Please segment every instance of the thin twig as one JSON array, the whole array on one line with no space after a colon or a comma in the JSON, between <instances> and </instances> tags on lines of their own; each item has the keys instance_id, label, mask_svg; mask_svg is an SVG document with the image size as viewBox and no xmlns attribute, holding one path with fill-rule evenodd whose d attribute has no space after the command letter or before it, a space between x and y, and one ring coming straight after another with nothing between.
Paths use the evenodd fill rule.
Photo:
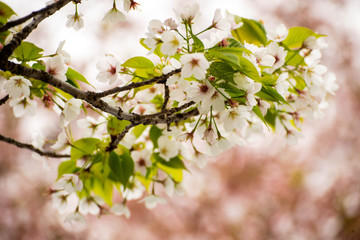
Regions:
<instances>
[{"instance_id":1,"label":"thin twig","mask_svg":"<svg viewBox=\"0 0 360 240\"><path fill-rule=\"evenodd\" d=\"M106 150L106 151L110 152L115 149L117 148L117 146L119 143L125 136L129 131L131 128L135 126L132 122L131 124L127 125L121 133L117 135L115 139L110 143Z\"/></svg>"},{"instance_id":2,"label":"thin twig","mask_svg":"<svg viewBox=\"0 0 360 240\"><path fill-rule=\"evenodd\" d=\"M29 14L21 18L11 21L7 22L7 23L0 27L0 32L4 32L11 28L19 25L36 16L42 14L52 8L53 8L55 3L54 3L47 6L46 7L36 11L32 12Z\"/></svg>"},{"instance_id":3,"label":"thin twig","mask_svg":"<svg viewBox=\"0 0 360 240\"><path fill-rule=\"evenodd\" d=\"M12 38L12 40L5 46L3 48L0 53L0 58L4 60L9 58L15 49L20 45L23 40L27 38L30 33L35 29L36 29L39 23L56 12L70 2L72 1L70 0L60 0L56 2L45 8L47 10L44 10L41 14L36 16L31 22Z\"/></svg>"},{"instance_id":4,"label":"thin twig","mask_svg":"<svg viewBox=\"0 0 360 240\"><path fill-rule=\"evenodd\" d=\"M7 102L9 99L9 95L7 95L1 99L0 102L0 106Z\"/></svg>"},{"instance_id":5,"label":"thin twig","mask_svg":"<svg viewBox=\"0 0 360 240\"><path fill-rule=\"evenodd\" d=\"M93 95L96 97L101 98L106 96L124 91L125 91L140 87L147 85L150 85L156 83L161 83L165 81L171 76L181 71L181 69L176 69L166 74L164 74L142 82L135 82L131 83L128 85L120 87L116 87L102 92L94 93Z\"/></svg>"},{"instance_id":6,"label":"thin twig","mask_svg":"<svg viewBox=\"0 0 360 240\"><path fill-rule=\"evenodd\" d=\"M4 136L0 134L0 141L6 142L10 144L12 144L20 148L24 148L32 151L37 153L42 156L50 157L55 158L67 158L71 156L69 155L65 155L54 153L56 152L43 151L37 148L30 144L23 143L11 138Z\"/></svg>"}]
</instances>

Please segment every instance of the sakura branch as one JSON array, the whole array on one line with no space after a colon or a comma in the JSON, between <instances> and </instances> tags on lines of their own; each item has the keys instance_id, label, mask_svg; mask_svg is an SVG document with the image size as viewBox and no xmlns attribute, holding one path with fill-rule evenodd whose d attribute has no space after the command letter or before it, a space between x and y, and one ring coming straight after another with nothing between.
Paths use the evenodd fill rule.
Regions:
<instances>
[{"instance_id":1,"label":"sakura branch","mask_svg":"<svg viewBox=\"0 0 360 240\"><path fill-rule=\"evenodd\" d=\"M203 25L197 21L200 7L197 3L176 11L176 19L152 20L149 24L148 31L140 43L153 57L136 56L123 61L110 54L96 64L98 75L92 79L88 79L71 67L71 55L64 50L64 42L60 43L55 53L44 55L42 48L25 40L38 24L71 1L59 0L18 20L4 22L0 29L9 30L0 53L1 90L6 97L0 100L1 104L9 104L15 116L36 115L36 109L43 106L58 113L58 122L61 130L54 146L54 153L44 152L32 145L20 143L3 136L0 140L48 156L70 158L59 165L57 182L52 189L52 198L60 212L66 212L67 197L74 192L79 199L79 207L66 218L78 218L87 213L97 215L109 211L117 215L131 216L126 204L129 200L140 199L149 209L166 201L157 193L160 186L164 187L167 193L179 192L187 163L203 166L205 157L215 156L233 146L246 144L270 131L283 135L289 144L295 143L301 134L301 123L306 119L320 116L329 96L334 94L337 88L336 79L321 63L321 51L326 47L324 36L304 27L286 27L282 25L267 31L261 22L229 14L224 17L218 8L209 24ZM106 12L102 21L107 24L125 20L125 15L112 0L112 8ZM66 25L80 31L84 24L77 7L81 1L75 1L75 14L69 16ZM112 85L106 90L89 90L92 81L98 81ZM140 5L132 0L123 0L123 8L126 13ZM32 18L31 22L15 35L12 28ZM113 188L117 189L121 197L121 202L113 202ZM6 5L5 15L9 20L13 11Z\"/></svg>"},{"instance_id":2,"label":"sakura branch","mask_svg":"<svg viewBox=\"0 0 360 240\"><path fill-rule=\"evenodd\" d=\"M31 144L23 143L11 138L4 136L0 134L0 140L14 145L19 148L24 148L32 151L40 155L40 156L56 158L69 158L70 156L71 155L63 154L58 154L54 152L46 151L41 150L35 147Z\"/></svg>"}]
</instances>

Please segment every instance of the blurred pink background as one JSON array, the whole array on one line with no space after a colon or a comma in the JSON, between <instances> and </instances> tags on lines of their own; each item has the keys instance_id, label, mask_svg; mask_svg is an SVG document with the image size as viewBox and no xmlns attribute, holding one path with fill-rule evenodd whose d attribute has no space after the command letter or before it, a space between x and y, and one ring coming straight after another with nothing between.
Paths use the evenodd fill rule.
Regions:
<instances>
[{"instance_id":1,"label":"blurred pink background","mask_svg":"<svg viewBox=\"0 0 360 240\"><path fill-rule=\"evenodd\" d=\"M47 191L54 181L59 160L49 159L50 170L44 170L41 162L32 159L29 151L0 142L0 239L46 240L51 239L113 239L230 240L234 239L257 240L360 240L360 115L360 16L360 2L356 0L253 0L231 1L199 0L204 20L210 22L216 8L227 9L232 13L249 18L262 19L267 27L275 27L282 22L287 26L305 26L327 35L328 48L323 54L323 64L336 74L340 88L332 99L323 119L305 122L303 129L304 136L296 146L287 147L279 137L268 138L253 146L233 149L212 161L203 169L191 167L191 174L185 176L185 196L175 196L153 210L147 210L141 203L133 202L129 205L132 214L130 219L115 216L87 217L87 225L75 224L64 224L63 217L53 208ZM147 23L154 18L162 20L174 16L172 9L182 4L195 1L140 1L141 11L128 13L129 22L109 29L103 29L97 26L103 15L111 6L111 1L86 2L78 9L85 14L85 28L77 33L65 27L66 15L72 13L74 6L68 6L63 13L58 13L40 26L29 39L53 54L60 40L67 39L64 49L72 54L72 64L90 80L94 80L96 59L109 52L113 53L122 60L132 56L146 54L137 41L147 30ZM0 132L24 141L31 142L31 133L36 130L42 131L47 138L55 139L59 131L57 120L43 122L48 112L41 109L38 117L26 118L22 120L14 119L9 106L1 106L0 119ZM6 1L20 16L40 8L47 1L33 0Z\"/></svg>"}]
</instances>

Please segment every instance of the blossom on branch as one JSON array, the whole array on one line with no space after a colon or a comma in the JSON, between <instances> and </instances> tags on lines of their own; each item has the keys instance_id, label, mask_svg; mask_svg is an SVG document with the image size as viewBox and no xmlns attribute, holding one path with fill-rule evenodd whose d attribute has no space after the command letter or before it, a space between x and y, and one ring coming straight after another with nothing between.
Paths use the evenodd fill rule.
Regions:
<instances>
[{"instance_id":1,"label":"blossom on branch","mask_svg":"<svg viewBox=\"0 0 360 240\"><path fill-rule=\"evenodd\" d=\"M9 80L6 81L3 87L5 90L9 95L9 97L13 98L28 97L30 94L30 88L28 87L32 86L32 83L27 79L21 76L12 76L14 77L10 77Z\"/></svg>"}]
</instances>

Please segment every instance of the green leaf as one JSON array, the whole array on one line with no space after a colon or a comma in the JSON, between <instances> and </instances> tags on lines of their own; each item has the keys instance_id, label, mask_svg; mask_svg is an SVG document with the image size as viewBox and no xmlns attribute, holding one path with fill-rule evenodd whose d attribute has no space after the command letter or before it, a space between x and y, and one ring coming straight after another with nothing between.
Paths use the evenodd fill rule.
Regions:
<instances>
[{"instance_id":1,"label":"green leaf","mask_svg":"<svg viewBox=\"0 0 360 240\"><path fill-rule=\"evenodd\" d=\"M192 52L203 52L204 50L204 45L202 41L195 35L192 34L192 38L194 42L193 45Z\"/></svg>"},{"instance_id":2,"label":"green leaf","mask_svg":"<svg viewBox=\"0 0 360 240\"><path fill-rule=\"evenodd\" d=\"M160 157L158 153L157 153L152 156L156 162L156 164L159 168L160 169L169 175L177 182L181 182L183 177L183 170L187 170L187 169L181 160L178 156L170 159L171 160L167 161Z\"/></svg>"},{"instance_id":3,"label":"green leaf","mask_svg":"<svg viewBox=\"0 0 360 240\"><path fill-rule=\"evenodd\" d=\"M212 62L209 69L209 72L211 75L220 79L223 79L229 82L235 83L234 80L234 75L235 71L233 69L229 64L222 62Z\"/></svg>"},{"instance_id":4,"label":"green leaf","mask_svg":"<svg viewBox=\"0 0 360 240\"><path fill-rule=\"evenodd\" d=\"M158 148L158 144L157 142L159 138L162 134L162 130L160 129L156 126L152 126L149 133L150 139L152 142L154 146L154 148Z\"/></svg>"},{"instance_id":5,"label":"green leaf","mask_svg":"<svg viewBox=\"0 0 360 240\"><path fill-rule=\"evenodd\" d=\"M164 102L164 100L161 94L159 94L155 96L150 102L154 104L155 105L157 110L161 110L162 106Z\"/></svg>"},{"instance_id":6,"label":"green leaf","mask_svg":"<svg viewBox=\"0 0 360 240\"><path fill-rule=\"evenodd\" d=\"M157 170L158 168L154 166L150 167L152 168L148 168L146 173L145 177L141 175L136 175L136 178L140 180L140 181L145 187L148 192L149 192L150 186L152 182L152 178L157 174Z\"/></svg>"},{"instance_id":7,"label":"green leaf","mask_svg":"<svg viewBox=\"0 0 360 240\"><path fill-rule=\"evenodd\" d=\"M83 138L76 141L72 144L71 151L71 158L72 160L76 160L84 157L85 156L89 156L93 154L96 149L97 151L99 143L101 142L99 139L95 138Z\"/></svg>"},{"instance_id":8,"label":"green leaf","mask_svg":"<svg viewBox=\"0 0 360 240\"><path fill-rule=\"evenodd\" d=\"M299 26L297 27L291 27L289 30L288 36L287 37L283 42L288 48L293 49L301 48L304 42L308 37L313 36L317 38L325 35L318 34L316 33L312 30L305 27L301 27Z\"/></svg>"},{"instance_id":9,"label":"green leaf","mask_svg":"<svg viewBox=\"0 0 360 240\"><path fill-rule=\"evenodd\" d=\"M243 57L239 54L237 54L233 51L233 48L223 48L221 49L217 49L219 50L212 49L208 51L209 55L223 61L224 62L230 65L238 71L252 79L257 80L261 77L260 76L255 66L247 59Z\"/></svg>"},{"instance_id":10,"label":"green leaf","mask_svg":"<svg viewBox=\"0 0 360 240\"><path fill-rule=\"evenodd\" d=\"M85 83L91 86L92 86L82 74L73 69L69 67L65 75L66 75L67 79L77 84L78 86L77 81L85 82L83 83Z\"/></svg>"},{"instance_id":11,"label":"green leaf","mask_svg":"<svg viewBox=\"0 0 360 240\"><path fill-rule=\"evenodd\" d=\"M277 102L287 103L287 102L273 87L265 85L263 85L261 91L255 94L257 96L264 100L268 101Z\"/></svg>"},{"instance_id":12,"label":"green leaf","mask_svg":"<svg viewBox=\"0 0 360 240\"><path fill-rule=\"evenodd\" d=\"M147 126L141 124L136 126L135 126L132 131L132 134L137 138L139 138L144 131L147 127Z\"/></svg>"},{"instance_id":13,"label":"green leaf","mask_svg":"<svg viewBox=\"0 0 360 240\"><path fill-rule=\"evenodd\" d=\"M273 106L269 109L268 109L267 113L264 118L265 118L266 122L271 126L274 131L275 129L277 114L277 112L274 106Z\"/></svg>"},{"instance_id":14,"label":"green leaf","mask_svg":"<svg viewBox=\"0 0 360 240\"><path fill-rule=\"evenodd\" d=\"M58 174L57 179L58 179L64 175L64 174L75 173L80 169L76 165L76 161L74 160L69 160L61 162L58 168Z\"/></svg>"},{"instance_id":15,"label":"green leaf","mask_svg":"<svg viewBox=\"0 0 360 240\"><path fill-rule=\"evenodd\" d=\"M222 82L219 86L225 90L230 96L232 99L241 97L245 96L246 91L235 86L231 84L223 83Z\"/></svg>"},{"instance_id":16,"label":"green leaf","mask_svg":"<svg viewBox=\"0 0 360 240\"><path fill-rule=\"evenodd\" d=\"M22 62L27 62L38 59L39 58L43 56L43 55L40 53L44 51L43 49L38 47L32 43L28 42L22 42L19 47L16 48L12 55L12 57L13 57Z\"/></svg>"},{"instance_id":17,"label":"green leaf","mask_svg":"<svg viewBox=\"0 0 360 240\"><path fill-rule=\"evenodd\" d=\"M0 1L0 25L3 24L5 24L12 15L16 13L9 7L9 6L4 3L5 2Z\"/></svg>"},{"instance_id":18,"label":"green leaf","mask_svg":"<svg viewBox=\"0 0 360 240\"><path fill-rule=\"evenodd\" d=\"M260 81L263 85L267 85L274 86L276 84L278 77L276 75L270 74L265 74L260 78L259 83Z\"/></svg>"},{"instance_id":19,"label":"green leaf","mask_svg":"<svg viewBox=\"0 0 360 240\"><path fill-rule=\"evenodd\" d=\"M268 125L261 111L259 106L255 105L252 110L264 123L267 127Z\"/></svg>"},{"instance_id":20,"label":"green leaf","mask_svg":"<svg viewBox=\"0 0 360 240\"><path fill-rule=\"evenodd\" d=\"M110 116L108 120L107 126L107 130L110 135L114 136L120 134L124 130L126 126L127 126L132 122L130 122L126 120L119 120L115 117L114 116Z\"/></svg>"},{"instance_id":21,"label":"green leaf","mask_svg":"<svg viewBox=\"0 0 360 240\"><path fill-rule=\"evenodd\" d=\"M239 61L240 67L239 69L241 73L242 73L248 77L256 81L260 78L259 72L258 71L254 65L247 59L244 57L239 57Z\"/></svg>"},{"instance_id":22,"label":"green leaf","mask_svg":"<svg viewBox=\"0 0 360 240\"><path fill-rule=\"evenodd\" d=\"M122 64L123 68L124 67L139 69L143 69L154 68L154 65L152 61L144 57L138 56L140 57L134 57L129 59Z\"/></svg>"},{"instance_id":23,"label":"green leaf","mask_svg":"<svg viewBox=\"0 0 360 240\"><path fill-rule=\"evenodd\" d=\"M303 57L299 54L299 50L293 51L294 50L289 50L287 53L285 60L285 64L288 65L297 66L301 64L303 65L307 65L306 64L304 61L304 57Z\"/></svg>"},{"instance_id":24,"label":"green leaf","mask_svg":"<svg viewBox=\"0 0 360 240\"><path fill-rule=\"evenodd\" d=\"M111 180L107 179L104 180L96 178L93 178L92 185L92 189L95 194L99 196L110 206L112 206L113 185L113 183Z\"/></svg>"},{"instance_id":25,"label":"green leaf","mask_svg":"<svg viewBox=\"0 0 360 240\"><path fill-rule=\"evenodd\" d=\"M31 66L34 70L35 69L45 71L46 70L46 66L45 65L40 62L42 61L39 61L35 63Z\"/></svg>"},{"instance_id":26,"label":"green leaf","mask_svg":"<svg viewBox=\"0 0 360 240\"><path fill-rule=\"evenodd\" d=\"M129 153L124 151L122 155L119 155L112 151L109 156L109 166L113 175L112 175L114 179L116 182L120 182L125 188L129 180L130 176L132 176L134 171L134 162L131 157Z\"/></svg>"},{"instance_id":27,"label":"green leaf","mask_svg":"<svg viewBox=\"0 0 360 240\"><path fill-rule=\"evenodd\" d=\"M241 18L239 22L243 22L243 25L239 28L232 30L232 36L243 44L246 43L244 42L254 44L258 46L264 45L264 47L267 43L267 40L265 28L264 28L263 24L258 21L253 20L244 18Z\"/></svg>"}]
</instances>

